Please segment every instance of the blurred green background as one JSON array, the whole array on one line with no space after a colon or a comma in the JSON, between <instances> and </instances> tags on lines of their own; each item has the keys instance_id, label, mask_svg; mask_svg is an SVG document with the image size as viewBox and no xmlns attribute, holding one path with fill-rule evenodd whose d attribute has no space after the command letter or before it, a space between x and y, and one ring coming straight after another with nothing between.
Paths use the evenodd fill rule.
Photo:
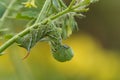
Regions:
<instances>
[{"instance_id":1,"label":"blurred green background","mask_svg":"<svg viewBox=\"0 0 120 80\"><path fill-rule=\"evenodd\" d=\"M120 80L120 34L120 4L120 0L100 0L100 1L90 6L90 11L85 14L86 18L81 19L77 19L77 21L79 25L79 30L78 32L74 32L74 34L66 40L64 42L69 45L73 48L75 54L73 59L71 61L67 62L61 63L57 61L52 57L48 43L42 42L43 43L38 43L31 51L31 52L30 56L26 59L25 60L21 60L21 58L28 52L25 50L15 45L11 46L11 48L4 53L8 53L6 55L0 56L0 80ZM11 21L15 24L10 25L11 29L13 25L16 26L17 31L21 25L22 27L23 21L19 20L19 24L18 21L14 20ZM5 8L2 6L0 6L0 13L1 17L3 12Z\"/></svg>"}]
</instances>

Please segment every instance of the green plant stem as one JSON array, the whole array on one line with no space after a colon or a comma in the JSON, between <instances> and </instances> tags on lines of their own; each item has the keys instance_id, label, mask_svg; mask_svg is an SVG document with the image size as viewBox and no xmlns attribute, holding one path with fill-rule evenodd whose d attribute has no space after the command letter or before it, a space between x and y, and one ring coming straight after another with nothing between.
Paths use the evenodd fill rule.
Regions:
<instances>
[{"instance_id":1,"label":"green plant stem","mask_svg":"<svg viewBox=\"0 0 120 80\"><path fill-rule=\"evenodd\" d=\"M41 24L44 24L49 22L49 20L54 20L59 17L69 12L69 9L67 9L63 11L54 16L48 18L39 23L33 25L27 28L13 37L13 38L10 39L1 46L0 47L0 55L2 55L2 52L7 48L13 44L16 40L16 39L25 35L33 28Z\"/></svg>"},{"instance_id":2,"label":"green plant stem","mask_svg":"<svg viewBox=\"0 0 120 80\"><path fill-rule=\"evenodd\" d=\"M70 8L74 5L74 4L76 0L72 0L69 6L67 7Z\"/></svg>"},{"instance_id":3,"label":"green plant stem","mask_svg":"<svg viewBox=\"0 0 120 80\"><path fill-rule=\"evenodd\" d=\"M73 11L73 8L76 9L76 7L78 7L78 6L76 6L71 8L67 8L61 12L57 13L57 14L49 17L43 20L40 22L34 24L32 26L29 27L19 33L13 37L6 42L2 46L0 46L0 55L2 55L2 53L5 49L7 49L9 46L11 46L12 44L15 43L16 39L18 39L20 37L24 36L24 35L26 35L27 33L29 33L32 28L35 28L37 26L41 25L41 24L46 24L49 23L49 21L52 21L68 13ZM50 1L46 0L44 5L47 4ZM40 17L40 14L42 14L43 12L40 12L38 19ZM80 5L79 5L80 6Z\"/></svg>"},{"instance_id":4,"label":"green plant stem","mask_svg":"<svg viewBox=\"0 0 120 80\"><path fill-rule=\"evenodd\" d=\"M45 4L43 6L42 10L41 10L39 15L38 16L37 20L36 20L35 24L41 21L43 16L42 16L46 11L47 8L51 1L52 0L46 0Z\"/></svg>"},{"instance_id":5,"label":"green plant stem","mask_svg":"<svg viewBox=\"0 0 120 80\"><path fill-rule=\"evenodd\" d=\"M90 1L89 0L85 0L83 1L79 4L75 6L72 7L73 10L78 8L81 7L87 7L90 3ZM88 5L85 5L86 4Z\"/></svg>"},{"instance_id":6,"label":"green plant stem","mask_svg":"<svg viewBox=\"0 0 120 80\"><path fill-rule=\"evenodd\" d=\"M6 17L6 15L7 17L9 13L11 8L16 1L17 0L13 0L11 1L10 2L10 3L7 8L0 20L0 28L2 26L4 21Z\"/></svg>"},{"instance_id":7,"label":"green plant stem","mask_svg":"<svg viewBox=\"0 0 120 80\"><path fill-rule=\"evenodd\" d=\"M62 0L59 0L60 4L61 3L66 9L67 7L65 4Z\"/></svg>"}]
</instances>

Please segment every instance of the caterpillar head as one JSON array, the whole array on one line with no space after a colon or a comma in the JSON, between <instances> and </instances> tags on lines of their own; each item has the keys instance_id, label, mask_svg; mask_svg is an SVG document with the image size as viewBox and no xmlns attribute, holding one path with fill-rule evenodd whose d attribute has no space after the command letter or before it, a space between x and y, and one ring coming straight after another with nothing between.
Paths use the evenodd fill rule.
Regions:
<instances>
[{"instance_id":1,"label":"caterpillar head","mask_svg":"<svg viewBox=\"0 0 120 80\"><path fill-rule=\"evenodd\" d=\"M53 55L53 57L57 60L61 62L63 62L71 60L73 56L73 52L71 48L69 46L63 45L61 46L57 49L54 51L52 51Z\"/></svg>"}]
</instances>

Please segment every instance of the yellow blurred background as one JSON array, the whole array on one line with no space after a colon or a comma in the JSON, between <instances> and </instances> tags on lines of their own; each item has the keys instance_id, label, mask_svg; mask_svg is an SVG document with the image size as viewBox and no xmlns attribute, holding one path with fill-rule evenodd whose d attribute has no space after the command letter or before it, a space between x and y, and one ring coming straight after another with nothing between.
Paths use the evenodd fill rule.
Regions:
<instances>
[{"instance_id":1,"label":"yellow blurred background","mask_svg":"<svg viewBox=\"0 0 120 80\"><path fill-rule=\"evenodd\" d=\"M67 40L64 42L69 45L73 48L74 52L75 53L73 58L71 61L65 62L62 63L55 60L51 55L48 43L42 42L43 43L38 43L32 50L30 55L27 59L18 61L21 57L22 60L22 58L26 53L26 51L20 47L14 46L15 47L13 53L11 53L10 54L11 50L5 53L9 53L8 54L5 55L0 57L0 79L3 80L4 80L5 77L5 80L14 80L13 77L15 77L15 75L20 75L18 70L18 74L16 71L17 68L16 65L20 65L20 70L22 67L23 72L25 72L25 74L24 76L29 78L29 74L33 76L33 80L75 80L119 80L120 71L119 55L115 52L111 50L106 50L103 48L102 47L99 42L89 35L84 33L82 33L75 35L72 36ZM10 58L16 57L17 63ZM8 79L9 76L12 79ZM19 54L20 57L18 57ZM16 80L18 79L14 79Z\"/></svg>"}]
</instances>

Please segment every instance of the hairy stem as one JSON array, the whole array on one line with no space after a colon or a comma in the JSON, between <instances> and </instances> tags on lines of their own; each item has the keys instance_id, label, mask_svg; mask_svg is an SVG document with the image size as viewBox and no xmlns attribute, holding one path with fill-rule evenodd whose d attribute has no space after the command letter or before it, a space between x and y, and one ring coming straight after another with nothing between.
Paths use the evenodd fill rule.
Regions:
<instances>
[{"instance_id":1,"label":"hairy stem","mask_svg":"<svg viewBox=\"0 0 120 80\"><path fill-rule=\"evenodd\" d=\"M0 47L0 55L4 55L1 53L7 48L13 44L16 40L17 39L22 36L26 35L30 30L31 29L41 24L43 24L47 23L51 20L54 20L67 13L70 12L70 9L66 8L68 9L66 9L61 12L60 12L57 14L53 16L49 17L46 19L45 19L42 21L38 23L34 24L31 26L22 31L10 39L1 46ZM47 0L46 1L47 3Z\"/></svg>"},{"instance_id":2,"label":"hairy stem","mask_svg":"<svg viewBox=\"0 0 120 80\"><path fill-rule=\"evenodd\" d=\"M72 7L73 10L80 7L85 7L89 5L90 4L90 0L83 0L85 1L81 1L78 5Z\"/></svg>"},{"instance_id":3,"label":"hairy stem","mask_svg":"<svg viewBox=\"0 0 120 80\"><path fill-rule=\"evenodd\" d=\"M47 8L51 1L52 0L46 0L45 4L43 6L42 10L41 10L39 15L38 16L37 20L36 20L35 24L41 21L43 16L42 16L45 12Z\"/></svg>"},{"instance_id":4,"label":"hairy stem","mask_svg":"<svg viewBox=\"0 0 120 80\"><path fill-rule=\"evenodd\" d=\"M74 4L76 1L77 0L72 0L69 6L67 7L71 8Z\"/></svg>"},{"instance_id":5,"label":"hairy stem","mask_svg":"<svg viewBox=\"0 0 120 80\"><path fill-rule=\"evenodd\" d=\"M23 36L29 33L31 29L36 27L37 26L42 25L40 24L45 24L49 23L49 22L54 20L66 14L71 12L75 9L76 9L82 5L83 7L83 5L88 3L90 1L86 1L86 0L82 2L75 6L72 6L70 9L69 7L64 10L60 12L55 15L49 17L43 20L39 19L41 18L41 14L44 14L44 9L46 9L45 5L46 6L48 6L50 1L51 0L46 0L43 6L43 8L39 14L39 15L35 23L36 24L31 25L33 26L28 27L24 30L19 33L10 39L1 46L0 47L0 54L1 56L3 51L14 43L15 43L16 39L18 39L18 38ZM73 5L73 2L76 0L72 0L72 3L69 4ZM82 9L81 11L83 11Z\"/></svg>"}]
</instances>

